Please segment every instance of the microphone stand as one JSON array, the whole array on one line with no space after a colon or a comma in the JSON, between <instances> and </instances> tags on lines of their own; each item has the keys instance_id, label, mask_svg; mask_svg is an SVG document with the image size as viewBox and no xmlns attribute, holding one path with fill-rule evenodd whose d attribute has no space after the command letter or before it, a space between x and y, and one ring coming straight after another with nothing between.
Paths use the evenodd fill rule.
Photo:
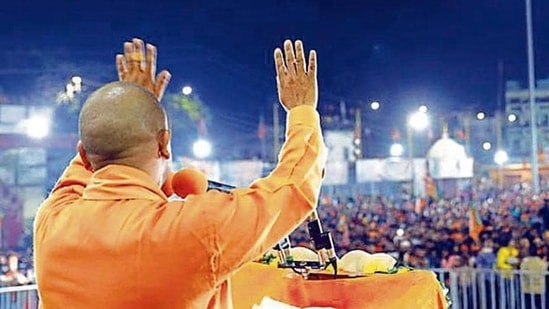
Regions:
<instances>
[{"instance_id":1,"label":"microphone stand","mask_svg":"<svg viewBox=\"0 0 549 309\"><path fill-rule=\"evenodd\" d=\"M336 256L332 237L330 232L323 231L323 230L316 208L307 221L308 232L318 257L318 261L304 261L294 260L291 254L291 243L288 235L280 241L273 249L278 251L279 260L278 267L281 268L289 268L300 275L304 278L307 279L312 270L326 270L331 264L334 271L334 278L337 278L337 256Z\"/></svg>"}]
</instances>

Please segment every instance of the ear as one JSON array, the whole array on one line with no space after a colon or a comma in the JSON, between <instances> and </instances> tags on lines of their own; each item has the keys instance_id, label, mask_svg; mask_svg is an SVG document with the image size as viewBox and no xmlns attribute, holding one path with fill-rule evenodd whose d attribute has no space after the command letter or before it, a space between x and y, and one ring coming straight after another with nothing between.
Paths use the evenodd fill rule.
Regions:
<instances>
[{"instance_id":1,"label":"ear","mask_svg":"<svg viewBox=\"0 0 549 309\"><path fill-rule=\"evenodd\" d=\"M171 134L169 130L163 130L159 133L158 140L158 152L159 156L160 156L167 160L170 159L171 155L170 148L170 142Z\"/></svg>"},{"instance_id":2,"label":"ear","mask_svg":"<svg viewBox=\"0 0 549 309\"><path fill-rule=\"evenodd\" d=\"M90 171L93 171L93 167L92 167L91 163L88 158L87 153L81 141L78 141L77 148L79 154L83 162L85 168Z\"/></svg>"}]
</instances>

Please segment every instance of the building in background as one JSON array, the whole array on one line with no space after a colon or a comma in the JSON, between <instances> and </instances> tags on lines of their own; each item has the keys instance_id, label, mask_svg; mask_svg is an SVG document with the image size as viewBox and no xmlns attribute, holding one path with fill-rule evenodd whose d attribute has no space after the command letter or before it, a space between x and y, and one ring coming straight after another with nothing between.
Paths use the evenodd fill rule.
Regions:
<instances>
[{"instance_id":1,"label":"building in background","mask_svg":"<svg viewBox=\"0 0 549 309\"><path fill-rule=\"evenodd\" d=\"M516 162L529 161L532 145L530 122L530 116L529 93L528 88L521 86L519 82L515 81L509 81L506 83L505 96L505 116L502 120L503 124L503 137L505 148L511 160ZM549 79L542 79L537 81L537 86L535 94L538 135L538 149L545 154L549 153ZM542 162L539 164L546 164L545 159L548 155L545 155Z\"/></svg>"},{"instance_id":2,"label":"building in background","mask_svg":"<svg viewBox=\"0 0 549 309\"><path fill-rule=\"evenodd\" d=\"M42 105L30 105L1 103L0 108L0 237L0 247L13 249L19 246L23 246L24 232L28 233L36 211L62 169L54 167L65 165L74 154L77 139L75 135L63 134L51 134L50 129L50 122L54 113L54 107ZM59 161L55 159L55 153L63 153L64 157ZM55 170L55 174L51 174Z\"/></svg>"},{"instance_id":3,"label":"building in background","mask_svg":"<svg viewBox=\"0 0 549 309\"><path fill-rule=\"evenodd\" d=\"M453 138L465 147L465 149L468 155L474 158L476 163L484 165L488 165L493 164L494 153L500 145L498 145L498 138L496 118L497 111L489 113L485 111L481 112L471 112L459 114L460 123L455 128L453 132Z\"/></svg>"}]
</instances>

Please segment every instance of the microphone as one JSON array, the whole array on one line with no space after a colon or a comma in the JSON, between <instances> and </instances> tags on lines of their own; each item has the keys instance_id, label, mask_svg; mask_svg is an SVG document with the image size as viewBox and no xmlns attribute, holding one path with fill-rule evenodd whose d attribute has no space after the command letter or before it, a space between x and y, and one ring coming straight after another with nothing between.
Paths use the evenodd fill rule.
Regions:
<instances>
[{"instance_id":1,"label":"microphone","mask_svg":"<svg viewBox=\"0 0 549 309\"><path fill-rule=\"evenodd\" d=\"M227 193L228 193L237 187L226 184L209 180L208 180L206 175L202 172L193 168L184 168L174 173L171 179L171 186L173 193L182 198L184 198L191 194L200 194L210 190L216 190Z\"/></svg>"},{"instance_id":2,"label":"microphone","mask_svg":"<svg viewBox=\"0 0 549 309\"><path fill-rule=\"evenodd\" d=\"M337 277L337 256L335 250L333 239L330 233L323 230L321 222L316 208L311 214L308 220L308 225L307 223L308 230L316 251L317 251L320 259L320 262L324 265L328 265L332 264L334 268Z\"/></svg>"}]
</instances>

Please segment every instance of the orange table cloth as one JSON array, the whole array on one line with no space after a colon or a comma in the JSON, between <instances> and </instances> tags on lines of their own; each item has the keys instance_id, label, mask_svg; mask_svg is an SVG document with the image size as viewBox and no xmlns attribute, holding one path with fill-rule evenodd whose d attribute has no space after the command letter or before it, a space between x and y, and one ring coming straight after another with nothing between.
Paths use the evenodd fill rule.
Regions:
<instances>
[{"instance_id":1,"label":"orange table cloth","mask_svg":"<svg viewBox=\"0 0 549 309\"><path fill-rule=\"evenodd\" d=\"M306 280L289 270L285 269L279 269L275 266L256 263L248 263L232 277L232 290L234 309L247 309L261 303L263 298L268 297L298 307L333 307L339 309L365 309L369 308L400 309L410 308L417 309L430 309L447 308L443 290L433 273L429 271L417 270L395 274L375 274L367 277L319 280Z\"/></svg>"}]
</instances>

